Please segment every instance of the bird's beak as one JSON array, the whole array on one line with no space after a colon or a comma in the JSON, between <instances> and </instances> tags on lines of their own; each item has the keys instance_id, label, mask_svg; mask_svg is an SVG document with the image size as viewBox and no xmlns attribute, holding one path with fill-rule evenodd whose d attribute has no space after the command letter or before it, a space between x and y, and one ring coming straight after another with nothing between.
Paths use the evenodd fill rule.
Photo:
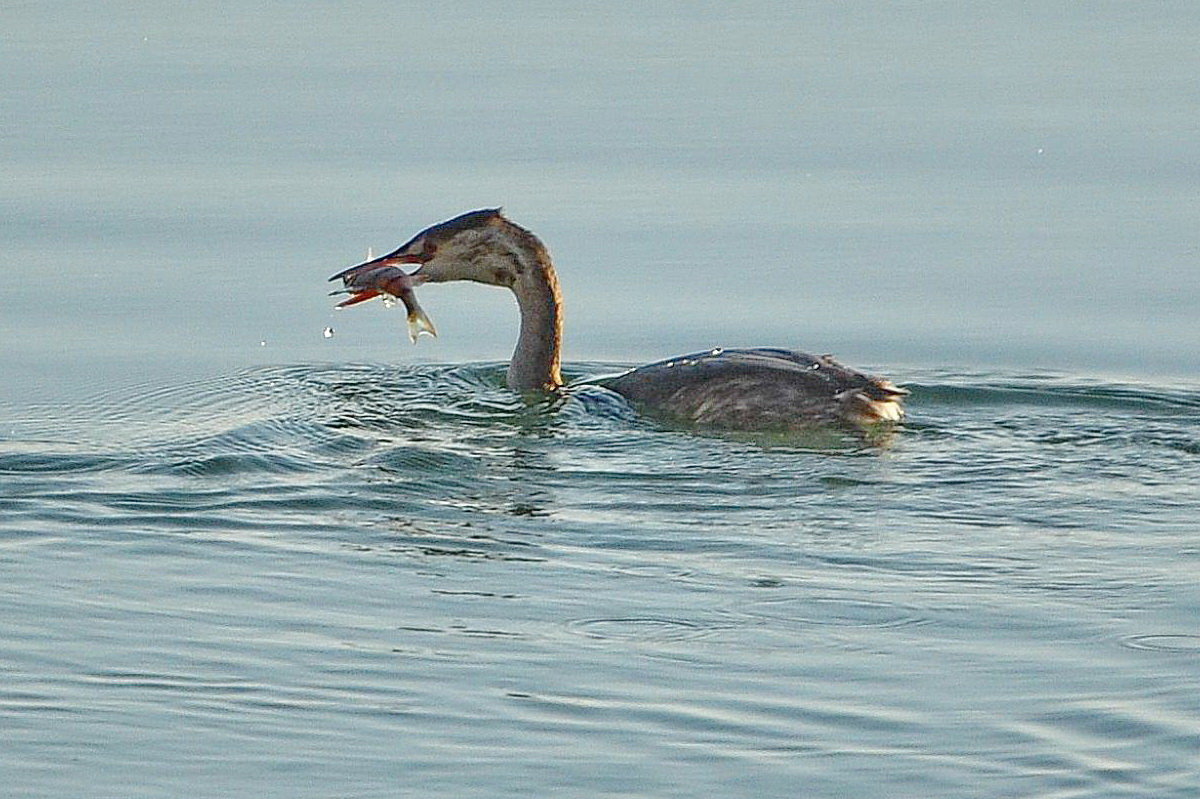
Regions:
<instances>
[{"instance_id":1,"label":"bird's beak","mask_svg":"<svg viewBox=\"0 0 1200 799\"><path fill-rule=\"evenodd\" d=\"M423 256L419 254L401 254L397 255L386 256L380 260L380 264L387 265L414 264L422 264L427 259Z\"/></svg>"},{"instance_id":2,"label":"bird's beak","mask_svg":"<svg viewBox=\"0 0 1200 799\"><path fill-rule=\"evenodd\" d=\"M366 266L399 266L405 264L421 264L425 260L420 254L399 254L393 253L366 261L351 268L355 269Z\"/></svg>"},{"instance_id":3,"label":"bird's beak","mask_svg":"<svg viewBox=\"0 0 1200 799\"><path fill-rule=\"evenodd\" d=\"M403 264L422 264L424 259L420 255L392 253L365 261L345 269L329 278L330 282L341 279L346 280L352 275L361 274L380 268L392 266L399 268ZM422 277L419 282L424 282L426 278Z\"/></svg>"}]
</instances>

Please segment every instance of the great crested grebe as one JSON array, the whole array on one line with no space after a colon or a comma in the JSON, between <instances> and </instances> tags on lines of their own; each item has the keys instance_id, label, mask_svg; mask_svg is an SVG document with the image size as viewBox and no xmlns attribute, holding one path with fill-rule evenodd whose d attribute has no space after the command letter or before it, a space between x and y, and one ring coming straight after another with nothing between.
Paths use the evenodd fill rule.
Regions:
<instances>
[{"instance_id":1,"label":"great crested grebe","mask_svg":"<svg viewBox=\"0 0 1200 799\"><path fill-rule=\"evenodd\" d=\"M909 392L887 381L843 366L831 358L771 347L746 349L716 349L635 368L599 382L645 411L705 427L746 431L803 429L822 424L843 423L862 428L903 418L902 398ZM423 284L464 280L505 287L514 292L521 315L518 341L507 372L507 386L519 392L550 392L561 387L562 296L549 251L535 235L506 218L497 208L469 212L421 231L396 250L347 269L329 279L342 281L351 297L343 306L380 296L401 296L410 310L410 323L416 306L411 290ZM401 268L409 264L418 266L410 275Z\"/></svg>"}]
</instances>

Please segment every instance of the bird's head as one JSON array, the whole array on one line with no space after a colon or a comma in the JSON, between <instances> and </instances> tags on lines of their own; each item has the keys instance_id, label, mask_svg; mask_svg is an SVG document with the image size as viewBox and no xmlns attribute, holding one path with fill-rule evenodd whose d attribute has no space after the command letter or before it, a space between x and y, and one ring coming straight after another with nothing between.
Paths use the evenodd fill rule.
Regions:
<instances>
[{"instance_id":1,"label":"bird's head","mask_svg":"<svg viewBox=\"0 0 1200 799\"><path fill-rule=\"evenodd\" d=\"M410 273L414 285L462 280L511 287L528 267L528 239L533 239L532 235L507 220L498 208L472 211L422 230L396 250L353 268L414 265L418 268Z\"/></svg>"}]
</instances>

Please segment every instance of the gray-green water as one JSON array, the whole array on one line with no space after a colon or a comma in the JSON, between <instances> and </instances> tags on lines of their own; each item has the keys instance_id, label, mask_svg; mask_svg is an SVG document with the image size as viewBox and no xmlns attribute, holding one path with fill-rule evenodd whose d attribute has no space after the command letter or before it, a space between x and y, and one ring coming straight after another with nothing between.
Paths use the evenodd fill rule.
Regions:
<instances>
[{"instance_id":1,"label":"gray-green water","mask_svg":"<svg viewBox=\"0 0 1200 799\"><path fill-rule=\"evenodd\" d=\"M0 113L0 794L16 797L752 796L757 797L1194 797L1200 793L1200 320L1200 192L1200 11L1190 3L603 4L137 4L17 4L3 13ZM420 294L442 337L410 347L400 314L369 307L333 314L326 276L461 210L499 204L550 244L567 294L567 369L574 378L713 346L792 345L876 371L912 388L909 421L887 442L721 438L656 427L596 387L529 407L501 387L516 318L504 293L475 286L430 286Z\"/></svg>"},{"instance_id":2,"label":"gray-green water","mask_svg":"<svg viewBox=\"0 0 1200 799\"><path fill-rule=\"evenodd\" d=\"M500 367L289 366L253 369L226 378L101 396L88 405L5 408L3 559L3 769L18 795L160 796L169 795L369 796L430 795L1194 796L1197 783L1200 586L1195 521L1200 511L1200 391L1022 376L911 373L913 419L885 450L829 440L819 448L710 438L655 429L600 389L583 389L556 406L528 407L503 390Z\"/></svg>"}]
</instances>

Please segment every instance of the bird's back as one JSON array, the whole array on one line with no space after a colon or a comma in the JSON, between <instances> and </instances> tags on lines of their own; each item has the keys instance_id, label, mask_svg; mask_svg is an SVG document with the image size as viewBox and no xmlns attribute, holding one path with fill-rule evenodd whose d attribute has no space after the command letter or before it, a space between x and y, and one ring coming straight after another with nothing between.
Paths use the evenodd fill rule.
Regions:
<instances>
[{"instance_id":1,"label":"bird's back","mask_svg":"<svg viewBox=\"0 0 1200 799\"><path fill-rule=\"evenodd\" d=\"M903 418L900 400L908 392L885 380L870 376L841 365L829 356L819 356L778 348L720 349L678 357L639 367L608 380L604 384L644 410L700 426L732 430L788 430L842 422L860 426Z\"/></svg>"}]
</instances>

